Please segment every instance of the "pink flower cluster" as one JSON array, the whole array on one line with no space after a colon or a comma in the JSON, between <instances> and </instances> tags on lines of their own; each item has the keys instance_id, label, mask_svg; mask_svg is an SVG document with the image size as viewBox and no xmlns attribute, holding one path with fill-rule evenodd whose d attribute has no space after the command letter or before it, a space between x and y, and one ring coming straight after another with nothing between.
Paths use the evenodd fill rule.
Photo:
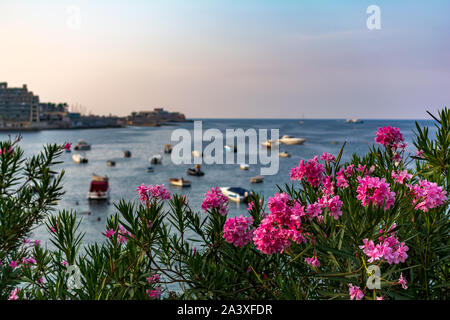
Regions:
<instances>
[{"instance_id":1,"label":"pink flower cluster","mask_svg":"<svg viewBox=\"0 0 450 320\"><path fill-rule=\"evenodd\" d=\"M403 137L399 129L394 127L387 126L387 127L378 128L375 139L376 142L383 145L385 147L393 147L397 148L399 146L404 142Z\"/></svg>"},{"instance_id":2,"label":"pink flower cluster","mask_svg":"<svg viewBox=\"0 0 450 320\"><path fill-rule=\"evenodd\" d=\"M16 289L18 288L12 290L8 299L9 300L18 300L19 296L16 294L22 289Z\"/></svg>"},{"instance_id":3,"label":"pink flower cluster","mask_svg":"<svg viewBox=\"0 0 450 320\"><path fill-rule=\"evenodd\" d=\"M164 186L164 184L160 185L154 185L145 186L143 183L142 185L137 187L137 193L140 198L140 201L145 204L149 201L153 199L159 199L164 200L171 199L171 196L169 192Z\"/></svg>"},{"instance_id":4,"label":"pink flower cluster","mask_svg":"<svg viewBox=\"0 0 450 320\"><path fill-rule=\"evenodd\" d=\"M414 209L417 210L422 210L423 212L427 212L430 209L441 206L447 199L445 190L441 190L443 189L435 183L430 182L426 180L419 180L419 184L413 185L409 185L410 190L414 197L413 201Z\"/></svg>"},{"instance_id":5,"label":"pink flower cluster","mask_svg":"<svg viewBox=\"0 0 450 320\"><path fill-rule=\"evenodd\" d=\"M342 214L341 207L342 209L343 202L341 201L340 200L339 196L335 196L334 198L328 199L326 205L329 211L330 216L333 216L336 221Z\"/></svg>"},{"instance_id":6,"label":"pink flower cluster","mask_svg":"<svg viewBox=\"0 0 450 320\"><path fill-rule=\"evenodd\" d=\"M306 241L302 234L301 228L300 218L305 215L304 208L297 201L292 201L286 193L277 194L269 199L268 207L271 212L262 221L259 227L254 232L253 240L258 250L265 254L271 254L283 251L290 246L291 240L297 243L304 242Z\"/></svg>"},{"instance_id":7,"label":"pink flower cluster","mask_svg":"<svg viewBox=\"0 0 450 320\"><path fill-rule=\"evenodd\" d=\"M297 167L291 169L290 176L291 180L301 180L304 178L314 187L318 187L324 178L324 174L325 169L323 165L318 161L318 157L317 155L313 158L306 162L302 159Z\"/></svg>"},{"instance_id":8,"label":"pink flower cluster","mask_svg":"<svg viewBox=\"0 0 450 320\"><path fill-rule=\"evenodd\" d=\"M219 187L215 187L210 190L205 194L205 198L201 206L201 207L206 213L208 209L217 209L220 214L224 216L228 213L228 199L221 191Z\"/></svg>"},{"instance_id":9,"label":"pink flower cluster","mask_svg":"<svg viewBox=\"0 0 450 320\"><path fill-rule=\"evenodd\" d=\"M360 288L361 287L355 286L353 286L351 282L349 285L349 288L350 300L361 300L364 296L364 294Z\"/></svg>"},{"instance_id":10,"label":"pink flower cluster","mask_svg":"<svg viewBox=\"0 0 450 320\"><path fill-rule=\"evenodd\" d=\"M404 184L405 180L408 180L412 178L412 175L407 172L409 171L405 170L398 172L398 173L393 170L391 174L392 178L397 182L401 184Z\"/></svg>"},{"instance_id":11,"label":"pink flower cluster","mask_svg":"<svg viewBox=\"0 0 450 320\"><path fill-rule=\"evenodd\" d=\"M375 245L372 240L364 239L363 241L364 245L359 246L369 258L368 262L372 263L372 262L380 260L384 258L391 266L392 263L397 264L405 262L408 256L406 252L410 249L406 246L404 242L400 243L396 237L392 233L389 237L383 236L379 238L379 243Z\"/></svg>"},{"instance_id":12,"label":"pink flower cluster","mask_svg":"<svg viewBox=\"0 0 450 320\"><path fill-rule=\"evenodd\" d=\"M336 157L332 155L327 153L328 152L324 152L322 156L321 155L320 159L325 161L328 164L334 162L335 162L336 158Z\"/></svg>"},{"instance_id":13,"label":"pink flower cluster","mask_svg":"<svg viewBox=\"0 0 450 320\"><path fill-rule=\"evenodd\" d=\"M158 274L154 274L151 276L146 278L146 280L147 280L149 284L156 283L158 283L160 280L160 276Z\"/></svg>"},{"instance_id":14,"label":"pink flower cluster","mask_svg":"<svg viewBox=\"0 0 450 320\"><path fill-rule=\"evenodd\" d=\"M157 287L153 290L146 290L147 295L152 299L159 299L161 296L162 292L161 287Z\"/></svg>"},{"instance_id":15,"label":"pink flower cluster","mask_svg":"<svg viewBox=\"0 0 450 320\"><path fill-rule=\"evenodd\" d=\"M320 263L317 258L317 255L315 254L314 253L313 257L309 258L305 258L305 262L310 265L314 267L320 267Z\"/></svg>"},{"instance_id":16,"label":"pink flower cluster","mask_svg":"<svg viewBox=\"0 0 450 320\"><path fill-rule=\"evenodd\" d=\"M129 232L120 224L119 223L118 229L119 227L117 239L121 243L125 243L127 242L129 237L133 237L133 235ZM105 233L101 233L107 238L112 238L116 232L111 228L112 229L107 229Z\"/></svg>"},{"instance_id":17,"label":"pink flower cluster","mask_svg":"<svg viewBox=\"0 0 450 320\"><path fill-rule=\"evenodd\" d=\"M372 177L367 176L363 178L358 177L357 198L361 202L364 207L368 207L371 202L375 207L381 207L385 202L384 210L388 209L394 204L395 200L395 193L390 190L390 185L386 183L384 178Z\"/></svg>"},{"instance_id":18,"label":"pink flower cluster","mask_svg":"<svg viewBox=\"0 0 450 320\"><path fill-rule=\"evenodd\" d=\"M253 236L254 228L251 228L253 221L253 217L243 217L242 215L239 217L230 218L225 222L223 238L229 243L234 245L238 247L242 247L251 242Z\"/></svg>"}]
</instances>

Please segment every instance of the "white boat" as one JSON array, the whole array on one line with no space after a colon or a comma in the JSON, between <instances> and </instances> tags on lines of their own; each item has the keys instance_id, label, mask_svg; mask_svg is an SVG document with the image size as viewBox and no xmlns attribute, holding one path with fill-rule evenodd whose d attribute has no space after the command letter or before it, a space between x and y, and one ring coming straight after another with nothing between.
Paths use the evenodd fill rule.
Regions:
<instances>
[{"instance_id":1,"label":"white boat","mask_svg":"<svg viewBox=\"0 0 450 320\"><path fill-rule=\"evenodd\" d=\"M354 124L359 123L363 123L363 121L357 118L350 118L352 119L347 119L346 122L349 123L356 123Z\"/></svg>"},{"instance_id":2,"label":"white boat","mask_svg":"<svg viewBox=\"0 0 450 320\"><path fill-rule=\"evenodd\" d=\"M220 187L221 192L231 201L238 202L243 202L247 200L247 198L250 194L251 193L247 190L239 187Z\"/></svg>"},{"instance_id":3,"label":"white boat","mask_svg":"<svg viewBox=\"0 0 450 320\"><path fill-rule=\"evenodd\" d=\"M272 142L270 139L265 142L262 142L261 144L268 149L270 149L272 146Z\"/></svg>"},{"instance_id":4,"label":"white boat","mask_svg":"<svg viewBox=\"0 0 450 320\"><path fill-rule=\"evenodd\" d=\"M281 158L291 157L291 155L287 152L280 152L279 155L280 159Z\"/></svg>"},{"instance_id":5,"label":"white boat","mask_svg":"<svg viewBox=\"0 0 450 320\"><path fill-rule=\"evenodd\" d=\"M203 157L203 153L201 151L193 150L192 153L193 156L197 158L201 158Z\"/></svg>"},{"instance_id":6,"label":"white boat","mask_svg":"<svg viewBox=\"0 0 450 320\"><path fill-rule=\"evenodd\" d=\"M72 158L75 163L87 163L88 161L88 160L85 156L78 153L72 155Z\"/></svg>"},{"instance_id":7,"label":"white boat","mask_svg":"<svg viewBox=\"0 0 450 320\"><path fill-rule=\"evenodd\" d=\"M81 151L91 150L91 145L90 145L85 141L80 139L74 147L74 150Z\"/></svg>"},{"instance_id":8,"label":"white boat","mask_svg":"<svg viewBox=\"0 0 450 320\"><path fill-rule=\"evenodd\" d=\"M156 154L149 158L150 165L151 164L155 165L157 164L161 164L162 162L162 156L160 154Z\"/></svg>"},{"instance_id":9,"label":"white boat","mask_svg":"<svg viewBox=\"0 0 450 320\"><path fill-rule=\"evenodd\" d=\"M105 200L109 198L110 192L108 180L108 176L100 176L93 174L92 180L90 186L89 192L88 193L87 198L93 200Z\"/></svg>"},{"instance_id":10,"label":"white boat","mask_svg":"<svg viewBox=\"0 0 450 320\"><path fill-rule=\"evenodd\" d=\"M184 187L190 187L191 183L189 180L185 180L184 178L170 178L168 179L171 184L175 186Z\"/></svg>"},{"instance_id":11,"label":"white boat","mask_svg":"<svg viewBox=\"0 0 450 320\"><path fill-rule=\"evenodd\" d=\"M296 138L288 135L284 135L279 140L278 139L279 143L289 145L296 145L303 144L306 140L307 139L301 138Z\"/></svg>"},{"instance_id":12,"label":"white boat","mask_svg":"<svg viewBox=\"0 0 450 320\"><path fill-rule=\"evenodd\" d=\"M244 163L245 164L241 164L240 166L241 170L244 170L245 171L249 169L249 165Z\"/></svg>"}]
</instances>

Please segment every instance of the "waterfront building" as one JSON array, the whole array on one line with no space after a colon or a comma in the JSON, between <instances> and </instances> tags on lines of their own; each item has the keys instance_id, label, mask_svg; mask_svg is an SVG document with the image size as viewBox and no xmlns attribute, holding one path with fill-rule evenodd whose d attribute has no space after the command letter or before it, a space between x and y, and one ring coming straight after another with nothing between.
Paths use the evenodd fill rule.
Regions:
<instances>
[{"instance_id":1,"label":"waterfront building","mask_svg":"<svg viewBox=\"0 0 450 320\"><path fill-rule=\"evenodd\" d=\"M130 116L127 117L127 124L133 126L157 126L165 124L171 122L182 122L186 121L185 115L179 112L171 112L167 111L162 108L154 108L154 111L148 111L132 112Z\"/></svg>"},{"instance_id":2,"label":"waterfront building","mask_svg":"<svg viewBox=\"0 0 450 320\"><path fill-rule=\"evenodd\" d=\"M40 119L39 96L33 94L33 92L29 91L26 85L18 88L9 88L7 82L0 82L0 128L8 129L15 128L31 128L39 126Z\"/></svg>"}]
</instances>

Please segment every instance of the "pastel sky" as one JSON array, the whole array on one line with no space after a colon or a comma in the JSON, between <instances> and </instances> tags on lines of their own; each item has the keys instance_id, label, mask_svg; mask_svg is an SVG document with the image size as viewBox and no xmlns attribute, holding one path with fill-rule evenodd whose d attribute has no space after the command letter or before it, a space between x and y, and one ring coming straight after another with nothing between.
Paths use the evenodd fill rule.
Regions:
<instances>
[{"instance_id":1,"label":"pastel sky","mask_svg":"<svg viewBox=\"0 0 450 320\"><path fill-rule=\"evenodd\" d=\"M380 0L331 1L195 0L85 0L0 0L0 81L7 81L10 86L20 86L25 83L44 101L77 103L93 113L125 115L130 112L160 107L183 112L190 118L332 118L427 118L425 110L433 111L450 104L450 1ZM366 8L373 3L381 8L381 30L368 30ZM80 11L79 28L75 24L73 6Z\"/></svg>"}]
</instances>

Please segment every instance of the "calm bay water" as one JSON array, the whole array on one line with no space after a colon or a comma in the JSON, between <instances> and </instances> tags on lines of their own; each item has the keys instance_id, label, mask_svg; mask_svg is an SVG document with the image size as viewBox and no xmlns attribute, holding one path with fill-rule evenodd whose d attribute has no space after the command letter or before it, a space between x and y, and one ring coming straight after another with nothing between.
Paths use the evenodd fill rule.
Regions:
<instances>
[{"instance_id":1,"label":"calm bay water","mask_svg":"<svg viewBox=\"0 0 450 320\"><path fill-rule=\"evenodd\" d=\"M136 186L143 184L164 184L170 192L184 194L188 197L191 208L199 211L205 192L215 186L238 186L262 193L266 198L274 194L276 186L289 182L289 171L302 159L308 159L325 151L337 155L343 142L347 141L342 160L347 161L353 153L364 154L374 142L375 133L378 127L387 125L399 127L409 145L407 151L414 153L416 149L412 144L414 121L406 120L367 120L360 124L348 124L343 120L306 120L300 125L299 120L215 119L203 120L203 129L216 128L224 132L228 128L280 129L280 136L287 135L307 138L306 144L289 146L281 145L279 150L290 152L291 158L279 158L280 168L278 175L265 177L264 183L252 185L249 180L252 176L259 175L260 165L251 165L249 171L241 171L239 164L229 165L201 165L206 176L200 177L187 176L185 170L194 165L175 165L171 162L170 155L164 155L164 144L171 143L170 138L173 130L179 128L193 129L193 123L184 123L173 126L155 127L132 127L116 129L54 130L24 133L21 145L27 155L38 153L44 144L70 142L74 144L79 139L83 139L92 145L92 150L84 152L90 162L84 165L76 164L72 161L72 153L66 153L62 155L63 164L58 166L66 171L63 183L66 192L56 209L73 209L82 220L80 230L85 233L84 243L105 240L101 234L104 230L107 217L116 212L113 203L122 199L136 201ZM86 198L90 183L92 173L109 176L111 195L109 202L89 202ZM169 185L168 178L182 176L192 181L192 187L182 189ZM163 155L163 165L155 165L153 173L147 173L146 168L150 165L148 161L150 156L158 153ZM247 204L230 203L230 216L246 214ZM49 244L47 231L41 226L34 231L33 239L41 239L44 244ZM430 126L430 135L435 132L431 121L419 121L423 125ZM123 158L123 150L130 150L133 156L127 159ZM116 167L110 167L106 165L106 160L116 160ZM7 133L0 133L0 139L7 140Z\"/></svg>"}]
</instances>

